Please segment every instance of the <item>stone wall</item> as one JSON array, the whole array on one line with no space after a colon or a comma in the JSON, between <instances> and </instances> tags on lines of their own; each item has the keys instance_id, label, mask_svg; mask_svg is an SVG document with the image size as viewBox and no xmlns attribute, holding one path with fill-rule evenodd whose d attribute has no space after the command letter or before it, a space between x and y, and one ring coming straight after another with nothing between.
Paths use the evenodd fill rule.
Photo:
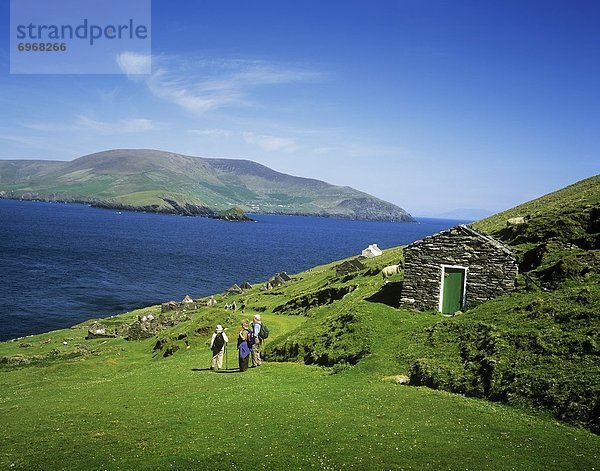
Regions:
<instances>
[{"instance_id":1,"label":"stone wall","mask_svg":"<svg viewBox=\"0 0 600 471\"><path fill-rule=\"evenodd\" d=\"M454 265L468 268L466 279L465 308L469 308L514 289L518 269L514 254L503 244L464 225L461 225L428 237L409 245L404 251L405 271L401 297L401 307L422 310L438 310L443 265Z\"/></svg>"},{"instance_id":2,"label":"stone wall","mask_svg":"<svg viewBox=\"0 0 600 471\"><path fill-rule=\"evenodd\" d=\"M208 301L200 299L196 299L189 301L185 300L181 302L171 301L161 304L161 313L178 312L193 311L205 307L211 307L217 303L212 297Z\"/></svg>"}]
</instances>

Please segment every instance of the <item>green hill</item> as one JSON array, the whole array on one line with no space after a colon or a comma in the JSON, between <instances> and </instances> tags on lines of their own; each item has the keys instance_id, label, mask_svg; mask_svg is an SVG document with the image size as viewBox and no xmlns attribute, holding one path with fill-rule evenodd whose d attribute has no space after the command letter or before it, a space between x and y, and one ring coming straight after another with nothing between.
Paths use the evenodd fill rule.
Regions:
<instances>
[{"instance_id":1,"label":"green hill","mask_svg":"<svg viewBox=\"0 0 600 471\"><path fill-rule=\"evenodd\" d=\"M506 221L511 218L520 217L528 217L534 220L540 218L546 219L553 218L562 218L566 215L586 215L595 208L597 210L600 203L600 175L596 175L573 184L554 192L481 220L474 224L475 227L488 233L497 233L506 227Z\"/></svg>"},{"instance_id":2,"label":"green hill","mask_svg":"<svg viewBox=\"0 0 600 471\"><path fill-rule=\"evenodd\" d=\"M0 161L0 197L83 202L110 208L190 214L208 214L236 206L247 212L285 214L302 214L372 220L414 222L413 218L401 208L349 187L334 186L318 180L291 176L247 160L200 158L154 150L112 150L84 156L70 162L42 161Z\"/></svg>"},{"instance_id":3,"label":"green hill","mask_svg":"<svg viewBox=\"0 0 600 471\"><path fill-rule=\"evenodd\" d=\"M519 258L519 270L525 277L525 281L533 283L544 288L555 288L565 280L589 277L599 272L600 226L600 174L581 181L562 189L475 223L475 227L488 233L512 246ZM508 223L511 218L522 218L518 224Z\"/></svg>"},{"instance_id":4,"label":"green hill","mask_svg":"<svg viewBox=\"0 0 600 471\"><path fill-rule=\"evenodd\" d=\"M600 329L600 176L595 176L473 224L478 229L487 232L510 246L518 254L519 274L516 293L483 304L456 318L439 322L414 337L424 353L410 365L411 382L422 384L463 394L548 410L560 419L585 426L596 433L600 432L600 351L598 335Z\"/></svg>"},{"instance_id":5,"label":"green hill","mask_svg":"<svg viewBox=\"0 0 600 471\"><path fill-rule=\"evenodd\" d=\"M144 340L126 340L126 326L151 311L158 318L160 305L100 321L116 338L85 339L92 321L67 329L0 344L0 411L3 421L0 467L10 469L131 469L305 468L348 469L593 469L599 460L600 362L600 275L592 270L547 282L535 269L520 277L517 292L485 303L461 315L445 317L433 312L414 312L397 309L402 272L382 283L381 267L402 262L403 251L400 246L353 267L342 260L291 276L291 280L266 291L258 284L240 294L215 295L216 307L195 306L178 314L166 313L164 329ZM237 373L235 339L241 320L259 313L272 332L264 348L264 366ZM231 339L224 373L208 371L210 356L207 343L217 323L224 325ZM567 257L560 245L593 258L598 249L575 246L576 239L560 239L552 256ZM592 210L598 203L586 198L580 205L573 203L571 215ZM224 304L245 301L246 313L223 310ZM598 229L587 228L585 240L594 240ZM524 239L514 248L535 244ZM257 460L248 460L250 449Z\"/></svg>"}]
</instances>

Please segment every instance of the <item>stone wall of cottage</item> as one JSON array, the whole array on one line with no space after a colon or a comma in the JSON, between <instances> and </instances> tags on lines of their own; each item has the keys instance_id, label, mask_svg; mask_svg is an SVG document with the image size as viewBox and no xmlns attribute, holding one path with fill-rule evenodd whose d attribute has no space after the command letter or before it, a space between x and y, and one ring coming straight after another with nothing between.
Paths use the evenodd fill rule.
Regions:
<instances>
[{"instance_id":1,"label":"stone wall of cottage","mask_svg":"<svg viewBox=\"0 0 600 471\"><path fill-rule=\"evenodd\" d=\"M515 258L510 251L488 241L476 234L457 228L453 228L409 245L405 250L405 271L401 299L402 307L423 310L438 310L442 272L442 265L456 265L468 268L466 285L465 308L469 308L513 290L518 270Z\"/></svg>"}]
</instances>

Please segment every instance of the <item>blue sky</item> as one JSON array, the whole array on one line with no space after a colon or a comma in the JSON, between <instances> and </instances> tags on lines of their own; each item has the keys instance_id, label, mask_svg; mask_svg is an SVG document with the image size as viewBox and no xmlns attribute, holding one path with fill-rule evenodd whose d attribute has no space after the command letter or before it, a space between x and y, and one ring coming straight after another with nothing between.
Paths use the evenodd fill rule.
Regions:
<instances>
[{"instance_id":1,"label":"blue sky","mask_svg":"<svg viewBox=\"0 0 600 471\"><path fill-rule=\"evenodd\" d=\"M70 160L86 154L113 148L155 148L196 156L250 159L287 173L354 187L399 205L415 215L438 216L457 208L505 209L600 172L600 1L407 1L262 1L205 0L199 1L152 0L152 74L132 74L147 57L133 54L119 56L119 67L130 75L10 75L9 70L9 1L0 0L0 159L45 159Z\"/></svg>"}]
</instances>

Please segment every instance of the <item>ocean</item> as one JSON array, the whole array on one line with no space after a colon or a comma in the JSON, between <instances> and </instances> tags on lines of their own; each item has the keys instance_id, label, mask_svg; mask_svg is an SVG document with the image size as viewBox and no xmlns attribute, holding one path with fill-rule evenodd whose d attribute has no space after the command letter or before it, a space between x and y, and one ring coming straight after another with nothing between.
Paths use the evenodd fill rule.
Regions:
<instances>
[{"instance_id":1,"label":"ocean","mask_svg":"<svg viewBox=\"0 0 600 471\"><path fill-rule=\"evenodd\" d=\"M358 221L298 216L252 215L256 222L241 223L202 218L96 209L84 205L0 200L0 341L67 327L91 318L104 317L171 300L180 301L187 293L195 298L222 292L235 284L264 282L277 272L296 273L318 265L359 254L368 244L377 243L381 249L409 243L463 222L459 221L422 218L417 224Z\"/></svg>"}]
</instances>

